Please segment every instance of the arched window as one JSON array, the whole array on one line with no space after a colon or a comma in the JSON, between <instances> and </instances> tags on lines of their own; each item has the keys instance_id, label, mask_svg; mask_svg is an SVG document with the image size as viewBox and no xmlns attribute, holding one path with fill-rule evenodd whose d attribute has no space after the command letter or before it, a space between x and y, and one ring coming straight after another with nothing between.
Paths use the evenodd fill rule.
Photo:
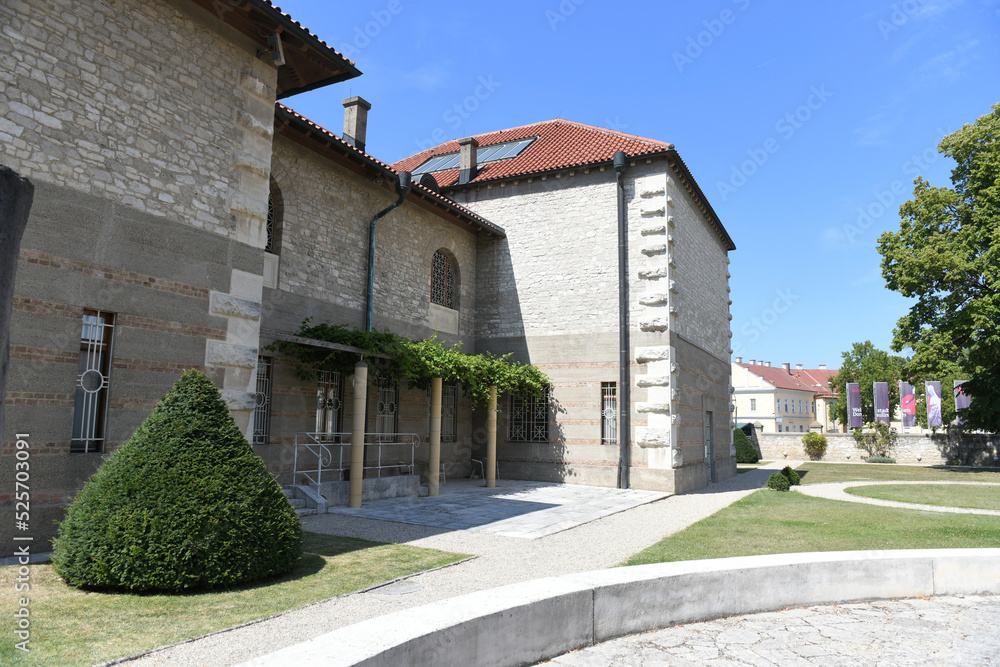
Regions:
<instances>
[{"instance_id":1,"label":"arched window","mask_svg":"<svg viewBox=\"0 0 1000 667\"><path fill-rule=\"evenodd\" d=\"M431 294L431 302L449 308L455 309L455 281L456 268L454 260L444 251L440 249L434 252L432 263Z\"/></svg>"}]
</instances>

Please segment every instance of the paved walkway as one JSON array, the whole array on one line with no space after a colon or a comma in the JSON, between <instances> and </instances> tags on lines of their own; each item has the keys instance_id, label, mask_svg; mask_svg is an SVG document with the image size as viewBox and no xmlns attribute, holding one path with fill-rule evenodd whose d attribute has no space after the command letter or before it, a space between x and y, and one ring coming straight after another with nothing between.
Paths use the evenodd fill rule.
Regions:
<instances>
[{"instance_id":1,"label":"paved walkway","mask_svg":"<svg viewBox=\"0 0 1000 667\"><path fill-rule=\"evenodd\" d=\"M860 496L847 493L845 489L852 487L879 485L918 485L923 486L945 484L951 485L1000 486L1000 484L985 482L924 481L854 481L794 486L793 489L807 495L828 499L898 508L946 513L973 514L980 514L1000 516L1000 511L984 509L951 507L892 501Z\"/></svg>"},{"instance_id":2,"label":"paved walkway","mask_svg":"<svg viewBox=\"0 0 1000 667\"><path fill-rule=\"evenodd\" d=\"M898 667L911 665L962 666L1000 665L1000 596L966 596L870 602L794 609L689 624L617 639L564 655L542 664L557 666L593 667L612 665L647 666L673 665L754 666L875 666Z\"/></svg>"},{"instance_id":3,"label":"paved walkway","mask_svg":"<svg viewBox=\"0 0 1000 667\"><path fill-rule=\"evenodd\" d=\"M762 487L770 473L790 463L783 461L735 477L697 492L650 501L647 496L625 495L636 499L632 507L618 511L597 507L615 498L614 490L572 485L552 485L498 479L498 490L514 502L534 504L537 511L557 511L565 518L571 509L556 510L555 498L580 494L575 503L561 503L581 507L590 505L589 513L579 513L574 526L541 536L533 534L543 529L531 512L507 511L505 533L521 524L521 538L489 531L485 525L419 525L420 512L404 512L411 499L398 499L369 503L372 512L384 512L379 507L396 505L396 521L371 518L362 513L332 513L306 518L306 530L435 548L477 556L460 564L414 576L396 584L294 610L259 623L204 637L149 654L136 660L141 665L227 665L240 663L347 625L392 612L488 588L563 574L613 567L644 548L708 516ZM447 484L438 504L441 514L467 520L445 502L459 492L460 484Z\"/></svg>"}]
</instances>

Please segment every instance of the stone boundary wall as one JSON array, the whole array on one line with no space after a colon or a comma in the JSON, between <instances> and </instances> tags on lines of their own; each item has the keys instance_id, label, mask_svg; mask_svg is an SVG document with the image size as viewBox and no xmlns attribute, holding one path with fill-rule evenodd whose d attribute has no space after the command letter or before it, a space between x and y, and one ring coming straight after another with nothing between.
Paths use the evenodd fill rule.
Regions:
<instances>
[{"instance_id":1,"label":"stone boundary wall","mask_svg":"<svg viewBox=\"0 0 1000 667\"><path fill-rule=\"evenodd\" d=\"M894 456L898 463L922 465L944 465L958 461L960 465L997 465L1000 451L1000 436L993 434L964 434L960 435L939 433L935 434L899 434ZM801 440L806 433L757 433L763 460L809 460ZM852 435L840 433L826 433L827 449L821 460L828 462L862 462L867 455L865 451L857 448Z\"/></svg>"},{"instance_id":2,"label":"stone boundary wall","mask_svg":"<svg viewBox=\"0 0 1000 667\"><path fill-rule=\"evenodd\" d=\"M798 607L882 599L952 595L1000 594L1000 549L943 549L783 554L680 562L619 568L555 577L505 586L448 599L364 621L250 661L247 665L411 665L449 664L501 666L531 664L618 637L698 621Z\"/></svg>"}]
</instances>

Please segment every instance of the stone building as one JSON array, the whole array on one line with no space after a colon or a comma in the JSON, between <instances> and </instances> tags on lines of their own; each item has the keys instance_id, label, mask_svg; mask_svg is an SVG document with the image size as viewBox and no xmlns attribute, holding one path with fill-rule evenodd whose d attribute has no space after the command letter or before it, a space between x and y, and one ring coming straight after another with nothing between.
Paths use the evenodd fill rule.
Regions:
<instances>
[{"instance_id":1,"label":"stone building","mask_svg":"<svg viewBox=\"0 0 1000 667\"><path fill-rule=\"evenodd\" d=\"M504 399L501 476L614 485L617 479L618 284L614 151L629 155L623 178L629 237L629 306L635 438L630 440L631 484L683 492L735 473L729 435L728 236L673 147L558 120L525 131L570 150L588 148L582 161L519 167L535 157L529 144L501 175L499 158L464 182L421 178L400 198L397 171L365 152L368 104L359 98L345 100L345 132L338 137L278 101L361 75L356 66L266 0L125 0L80 4L9 1L0 6L0 82L0 162L33 180L37 192L18 261L0 474L11 481L18 433L31 443L31 533L41 549L66 505L107 454L126 440L185 368L202 369L219 385L235 419L282 483L292 483L296 438L350 430L352 379L329 374L303 380L270 345L291 338L304 318L363 327L367 292L367 232L371 218L398 199L402 205L378 222L372 323L416 339L438 334L469 352L514 352L517 358L537 364L555 380L550 404L529 405L516 397ZM428 396L383 377L370 390L369 432L416 434L418 459L427 460ZM448 475L467 474L482 441L483 414L473 413L457 388L447 388L441 460ZM10 554L14 495L0 488L0 534ZM480 152L514 135L479 137Z\"/></svg>"}]
</instances>

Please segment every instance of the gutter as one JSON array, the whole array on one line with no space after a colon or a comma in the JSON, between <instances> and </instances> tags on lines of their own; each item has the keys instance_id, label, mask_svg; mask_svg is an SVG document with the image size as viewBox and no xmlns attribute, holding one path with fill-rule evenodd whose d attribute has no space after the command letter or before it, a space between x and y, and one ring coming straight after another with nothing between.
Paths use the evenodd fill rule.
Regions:
<instances>
[{"instance_id":1,"label":"gutter","mask_svg":"<svg viewBox=\"0 0 1000 667\"><path fill-rule=\"evenodd\" d=\"M368 262L368 281L366 301L366 308L365 331L370 333L372 329L373 295L374 279L375 247L376 224L378 220L400 206L404 201L411 187L411 174L405 170L398 173L397 190L399 196L396 201L374 215L370 222L369 235Z\"/></svg>"},{"instance_id":2,"label":"gutter","mask_svg":"<svg viewBox=\"0 0 1000 667\"><path fill-rule=\"evenodd\" d=\"M619 450L618 488L626 489L630 488L630 419L631 415L630 382L629 298L628 281L628 230L625 203L624 178L627 157L624 152L619 151L614 154L613 163L616 179L618 226L619 293L619 343L620 347L619 364L619 388L618 416L620 429Z\"/></svg>"}]
</instances>

